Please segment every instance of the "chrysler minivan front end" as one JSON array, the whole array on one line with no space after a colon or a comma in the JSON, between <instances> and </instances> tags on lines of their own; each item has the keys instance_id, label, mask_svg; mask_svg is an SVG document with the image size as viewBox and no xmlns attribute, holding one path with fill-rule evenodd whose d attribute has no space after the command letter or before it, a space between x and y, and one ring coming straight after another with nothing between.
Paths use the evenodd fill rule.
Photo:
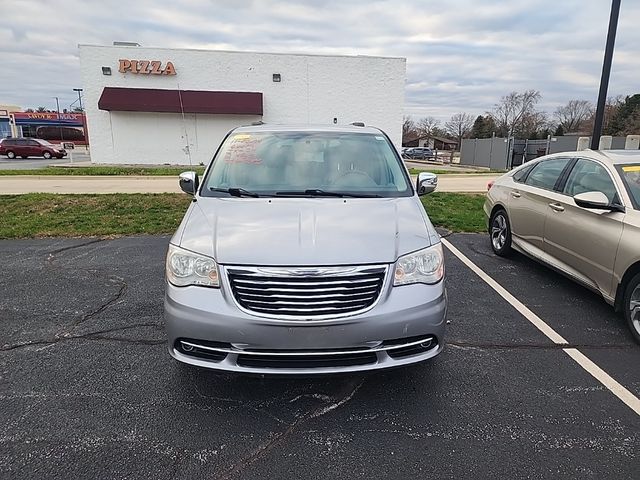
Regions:
<instances>
[{"instance_id":1,"label":"chrysler minivan front end","mask_svg":"<svg viewBox=\"0 0 640 480\"><path fill-rule=\"evenodd\" d=\"M411 364L432 358L442 351L447 307L443 246L417 196L435 190L437 179L433 174L420 174L415 190L399 156L386 135L377 129L366 127L278 127L264 125L237 128L226 137L202 179L192 172L181 174L181 187L195 197L171 241L166 261L165 315L171 355L180 362L223 371L266 374L307 374L366 371Z\"/></svg>"}]
</instances>

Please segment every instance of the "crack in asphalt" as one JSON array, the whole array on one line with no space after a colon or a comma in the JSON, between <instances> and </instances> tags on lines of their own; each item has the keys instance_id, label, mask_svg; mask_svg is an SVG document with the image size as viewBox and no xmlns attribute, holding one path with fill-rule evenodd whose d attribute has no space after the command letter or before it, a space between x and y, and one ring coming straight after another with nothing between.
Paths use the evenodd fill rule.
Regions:
<instances>
[{"instance_id":1,"label":"crack in asphalt","mask_svg":"<svg viewBox=\"0 0 640 480\"><path fill-rule=\"evenodd\" d=\"M456 348L463 349L477 349L498 350L521 349L528 349L561 350L571 348L582 349L634 349L637 347L633 344L578 344L574 343L560 344L546 344L524 343L520 344L512 343L497 344L485 343L480 343L453 341L446 341L446 345Z\"/></svg>"},{"instance_id":2,"label":"crack in asphalt","mask_svg":"<svg viewBox=\"0 0 640 480\"><path fill-rule=\"evenodd\" d=\"M118 281L120 283L120 287L118 291L115 296L103 304L93 311L86 314L78 321L74 322L70 325L71 330L77 326L90 319L96 316L120 300L126 293L128 286L126 282L122 278L114 276L110 276L109 279Z\"/></svg>"},{"instance_id":3,"label":"crack in asphalt","mask_svg":"<svg viewBox=\"0 0 640 480\"><path fill-rule=\"evenodd\" d=\"M59 254L59 253L90 245L108 240L108 238L97 238L89 241L78 244L65 247L48 252L47 262L52 263L55 259L55 255Z\"/></svg>"},{"instance_id":4,"label":"crack in asphalt","mask_svg":"<svg viewBox=\"0 0 640 480\"><path fill-rule=\"evenodd\" d=\"M31 340L14 344L6 344L0 347L0 352L14 350L31 346L42 345L51 345L66 341L82 339L87 340L97 340L112 341L144 345L155 345L165 343L167 339L133 339L122 337L111 337L104 334L144 327L152 327L161 328L161 325L154 323L143 323L104 330L78 335L74 335L69 333L60 335L50 339Z\"/></svg>"},{"instance_id":5,"label":"crack in asphalt","mask_svg":"<svg viewBox=\"0 0 640 480\"><path fill-rule=\"evenodd\" d=\"M284 430L275 434L271 439L259 445L225 470L214 477L215 480L227 480L238 474L252 464L264 457L275 448L284 442L302 425L311 420L322 416L338 408L351 400L362 386L366 379L362 379L357 385L353 386L353 382L349 382L347 391L342 394L340 400L333 398L334 402L328 405L321 405L313 409L306 412L300 416Z\"/></svg>"}]
</instances>

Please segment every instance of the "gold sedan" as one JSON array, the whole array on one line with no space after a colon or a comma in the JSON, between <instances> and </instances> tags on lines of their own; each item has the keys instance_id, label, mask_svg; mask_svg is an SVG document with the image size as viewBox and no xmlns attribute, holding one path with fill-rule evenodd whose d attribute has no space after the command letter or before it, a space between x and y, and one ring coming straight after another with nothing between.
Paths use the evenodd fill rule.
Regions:
<instances>
[{"instance_id":1,"label":"gold sedan","mask_svg":"<svg viewBox=\"0 0 640 480\"><path fill-rule=\"evenodd\" d=\"M492 248L497 255L504 256L516 250L547 265L598 293L618 311L623 312L635 340L640 343L640 150L587 151L567 152L545 156L520 166L490 183L484 207Z\"/></svg>"}]
</instances>

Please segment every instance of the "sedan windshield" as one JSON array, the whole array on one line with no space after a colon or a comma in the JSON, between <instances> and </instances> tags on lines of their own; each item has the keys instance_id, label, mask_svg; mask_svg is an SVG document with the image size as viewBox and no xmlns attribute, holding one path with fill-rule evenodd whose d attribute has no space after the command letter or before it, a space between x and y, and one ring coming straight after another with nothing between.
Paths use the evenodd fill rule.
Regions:
<instances>
[{"instance_id":1,"label":"sedan windshield","mask_svg":"<svg viewBox=\"0 0 640 480\"><path fill-rule=\"evenodd\" d=\"M382 134L310 131L295 132L272 132L232 133L225 141L216 155L204 181L201 196L234 196L253 197L257 196L310 197L387 197L410 196L412 192L403 166L388 139Z\"/></svg>"},{"instance_id":2,"label":"sedan windshield","mask_svg":"<svg viewBox=\"0 0 640 480\"><path fill-rule=\"evenodd\" d=\"M640 209L640 164L635 164L633 165L622 165L618 166L618 170L620 173L627 188L629 195L632 199L636 209Z\"/></svg>"}]
</instances>

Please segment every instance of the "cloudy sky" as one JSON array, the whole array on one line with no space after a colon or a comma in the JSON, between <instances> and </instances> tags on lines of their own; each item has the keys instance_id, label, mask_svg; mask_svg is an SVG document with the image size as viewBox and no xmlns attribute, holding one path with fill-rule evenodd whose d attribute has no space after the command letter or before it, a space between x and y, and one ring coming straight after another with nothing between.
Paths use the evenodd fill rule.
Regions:
<instances>
[{"instance_id":1,"label":"cloudy sky","mask_svg":"<svg viewBox=\"0 0 640 480\"><path fill-rule=\"evenodd\" d=\"M77 43L111 44L113 40L135 41L145 46L262 51L396 56L407 57L406 113L416 117L431 115L444 120L454 113L464 111L475 115L490 109L501 96L513 90L538 89L544 96L540 107L549 112L572 98L596 101L610 7L609 0L513 0L448 0L444 1L408 0L328 0L287 2L271 0L136 0L131 2L104 0L1 0L0 5L0 102L30 107L55 108L54 96L59 96L62 109L78 98L72 88L80 86ZM609 95L640 93L640 25L640 0L623 0Z\"/></svg>"}]
</instances>

